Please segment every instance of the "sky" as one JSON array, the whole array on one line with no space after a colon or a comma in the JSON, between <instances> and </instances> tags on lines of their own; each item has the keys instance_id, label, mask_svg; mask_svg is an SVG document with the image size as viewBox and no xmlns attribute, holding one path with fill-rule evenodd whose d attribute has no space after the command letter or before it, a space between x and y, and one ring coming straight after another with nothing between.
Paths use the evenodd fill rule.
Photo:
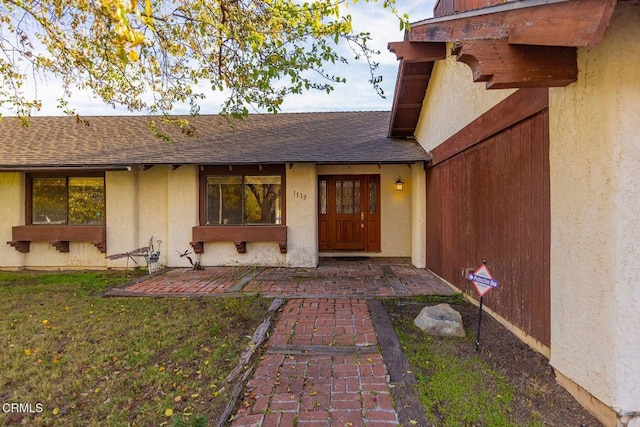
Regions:
<instances>
[{"instance_id":1,"label":"sky","mask_svg":"<svg viewBox=\"0 0 640 427\"><path fill-rule=\"evenodd\" d=\"M325 92L307 92L300 95L292 95L285 100L281 112L357 111L391 110L398 68L398 62L395 56L387 50L387 42L403 40L403 32L399 30L399 21L391 12L383 9L380 3L369 3L361 1L354 3L349 3L344 11L352 15L354 32L365 31L371 33L371 47L382 52L375 59L380 65L377 71L383 78L381 85L386 98L379 97L369 82L370 74L366 61L355 61L348 51L344 52L350 64L339 64L325 68L329 75L337 75L347 78L347 83L334 85L334 91L329 94ZM84 116L130 114L126 109L108 105L93 97L88 93L78 92L73 95L70 104L79 114ZM62 92L59 85L51 79L46 84L39 84L38 96L43 102L42 109L33 115L40 116L63 115L56 107L56 100ZM396 0L396 6L401 14L408 13L410 22L419 21L432 16L434 0ZM219 112L223 97L218 93L208 93L206 99L201 102L200 114L215 114ZM173 110L173 114L188 114L188 106L179 106Z\"/></svg>"}]
</instances>

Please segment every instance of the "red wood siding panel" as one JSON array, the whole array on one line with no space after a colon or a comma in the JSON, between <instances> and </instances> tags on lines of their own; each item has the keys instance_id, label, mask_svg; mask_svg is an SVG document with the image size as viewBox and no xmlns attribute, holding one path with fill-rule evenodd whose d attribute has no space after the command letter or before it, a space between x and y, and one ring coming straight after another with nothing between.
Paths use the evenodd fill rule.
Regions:
<instances>
[{"instance_id":1,"label":"red wood siding panel","mask_svg":"<svg viewBox=\"0 0 640 427\"><path fill-rule=\"evenodd\" d=\"M546 346L550 345L549 287L550 283L549 260L549 214L548 110L544 109L431 168L427 174L427 267L470 295L477 299L475 288L463 277L463 269L476 267L486 259L489 267L501 285L484 297L486 305Z\"/></svg>"},{"instance_id":2,"label":"red wood siding panel","mask_svg":"<svg viewBox=\"0 0 640 427\"><path fill-rule=\"evenodd\" d=\"M504 0L439 0L434 7L434 17L436 18L470 10L473 10L487 7L497 5L504 3Z\"/></svg>"},{"instance_id":3,"label":"red wood siding panel","mask_svg":"<svg viewBox=\"0 0 640 427\"><path fill-rule=\"evenodd\" d=\"M442 207L441 199L443 198L441 180L441 173L440 168L429 168L426 173L426 204L427 208L426 229L427 237L426 260L427 265L432 271L437 272L442 271L442 252L441 248L442 234L442 219L441 217Z\"/></svg>"}]
</instances>

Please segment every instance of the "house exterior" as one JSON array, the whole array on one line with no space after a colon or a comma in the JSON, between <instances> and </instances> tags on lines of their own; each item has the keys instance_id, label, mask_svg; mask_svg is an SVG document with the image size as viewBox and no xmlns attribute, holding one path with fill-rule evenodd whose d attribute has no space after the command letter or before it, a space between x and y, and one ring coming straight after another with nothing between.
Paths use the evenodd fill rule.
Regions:
<instances>
[{"instance_id":1,"label":"house exterior","mask_svg":"<svg viewBox=\"0 0 640 427\"><path fill-rule=\"evenodd\" d=\"M640 286L637 279L640 275L640 142L640 5L639 1L577 0L543 2L535 0L495 1L440 0L435 6L433 18L413 23L402 41L388 44L401 61L389 134L392 138L412 135L431 157L426 174L426 266L461 290L473 301L479 298L465 276L484 260L501 286L484 297L484 306L530 345L547 356L560 382L607 426L640 426Z\"/></svg>"},{"instance_id":2,"label":"house exterior","mask_svg":"<svg viewBox=\"0 0 640 427\"><path fill-rule=\"evenodd\" d=\"M81 120L71 117L32 117L28 128L7 117L0 121L0 236L0 268L107 268L127 266L127 258L111 259L107 256L123 254L160 240L160 264L173 267L190 266L180 253L194 252L203 266L224 265L253 265L299 267L317 266L319 255L357 255L413 257L415 265L425 265L425 243L413 241L414 228L424 224L424 163L429 157L415 141L387 137L389 112L349 112L264 115L252 115L240 121L205 115L189 118L196 132L190 136L160 121L150 130L151 117L121 116L88 117ZM155 136L156 132L169 137L169 142ZM396 190L396 181L402 181L403 191Z\"/></svg>"}]
</instances>

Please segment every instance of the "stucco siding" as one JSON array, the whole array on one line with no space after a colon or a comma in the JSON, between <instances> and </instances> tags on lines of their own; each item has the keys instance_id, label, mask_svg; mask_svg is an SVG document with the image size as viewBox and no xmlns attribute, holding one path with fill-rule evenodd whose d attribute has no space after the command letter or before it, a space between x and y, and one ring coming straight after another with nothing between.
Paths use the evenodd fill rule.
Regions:
<instances>
[{"instance_id":1,"label":"stucco siding","mask_svg":"<svg viewBox=\"0 0 640 427\"><path fill-rule=\"evenodd\" d=\"M640 206L640 147L638 143L640 108L640 28L637 24L640 19L640 7L635 3L618 3L604 38L599 47L578 49L578 81L566 88L552 89L550 95L551 228L551 308L552 328L551 365L619 413L640 412L640 335L637 324L640 307L640 262L640 225L637 220Z\"/></svg>"},{"instance_id":2,"label":"stucco siding","mask_svg":"<svg viewBox=\"0 0 640 427\"><path fill-rule=\"evenodd\" d=\"M11 268L20 267L24 265L25 254L20 253L5 242L12 241L12 226L20 225L24 224L24 174L15 172L2 172L0 175L0 201L0 218L2 222L2 227L0 227L0 267L6 267Z\"/></svg>"},{"instance_id":3,"label":"stucco siding","mask_svg":"<svg viewBox=\"0 0 640 427\"><path fill-rule=\"evenodd\" d=\"M287 168L286 173L286 222L288 229L288 248L286 258L286 266L299 267L316 267L318 263L318 223L317 216L318 196L316 170L316 164L299 163Z\"/></svg>"},{"instance_id":4,"label":"stucco siding","mask_svg":"<svg viewBox=\"0 0 640 427\"><path fill-rule=\"evenodd\" d=\"M166 239L161 248L166 254L167 265L174 267L189 267L190 265L187 259L179 256L178 251L182 253L187 250L192 251L190 244L192 237L192 227L198 225L198 213L197 209L198 203L198 166L184 165L176 169L168 171L167 196L167 235L159 238Z\"/></svg>"},{"instance_id":5,"label":"stucco siding","mask_svg":"<svg viewBox=\"0 0 640 427\"><path fill-rule=\"evenodd\" d=\"M12 226L25 225L25 174L18 172L1 172L0 177L0 216L2 223L0 234L2 238L0 248L0 267L9 268L21 268L26 267L44 269L60 266L72 268L103 268L105 264L104 256L92 243L78 242L69 242L69 253L60 253L48 242L31 242L29 252L22 254L5 242L12 240Z\"/></svg>"},{"instance_id":6,"label":"stucco siding","mask_svg":"<svg viewBox=\"0 0 640 427\"><path fill-rule=\"evenodd\" d=\"M285 266L285 255L280 253L277 242L246 242L246 254L238 254L233 242L219 242L215 243L205 243L205 251L200 258L202 265L206 266L243 265L268 266Z\"/></svg>"},{"instance_id":7,"label":"stucco siding","mask_svg":"<svg viewBox=\"0 0 640 427\"><path fill-rule=\"evenodd\" d=\"M32 242L29 253L22 254L9 245L0 249L0 267L11 268L31 267L48 268L124 268L127 264L127 257L108 261L105 256L125 253L148 245L152 235L157 249L157 241L161 240L161 264L173 267L189 267L188 260L179 257L178 252L191 251L192 227L198 225L198 166L182 166L173 170L167 166L157 165L145 170L133 167L131 171L106 171L105 176L107 253L102 253L90 242L70 242L69 253L60 253L47 242ZM423 193L415 194L423 187L424 173L422 165L384 165L320 166L310 163L297 163L286 167L286 223L288 230L288 249L286 254L281 254L278 242L246 242L246 253L239 254L233 242L205 242L203 254L194 256L205 266L238 265L313 267L318 264L318 199L317 174L379 174L381 178L381 251L367 255L408 257L417 252L418 264L422 256L412 241L412 227L420 227L424 220L424 212L412 212L414 202L422 206ZM25 173L0 173L0 194L5 202L0 207L3 220L2 234L5 242L11 240L11 225L25 225L24 216ZM395 183L398 178L404 182L404 191L395 191ZM140 257L137 265L145 266L145 260ZM419 187L413 188L413 180ZM135 266L129 259L129 267Z\"/></svg>"},{"instance_id":8,"label":"stucco siding","mask_svg":"<svg viewBox=\"0 0 640 427\"><path fill-rule=\"evenodd\" d=\"M137 225L139 216L138 205L138 195L136 190L139 171L135 168L131 171L105 172L106 216L107 256L128 252L140 247L139 236ZM108 267L123 267L127 265L126 258L106 262ZM133 264L129 259L129 265Z\"/></svg>"},{"instance_id":9,"label":"stucco siding","mask_svg":"<svg viewBox=\"0 0 640 427\"><path fill-rule=\"evenodd\" d=\"M414 165L411 172L411 181L412 185L411 198L411 221L412 225L411 242L412 246L411 251L412 264L418 268L426 268L426 182L425 171L423 165Z\"/></svg>"},{"instance_id":10,"label":"stucco siding","mask_svg":"<svg viewBox=\"0 0 640 427\"><path fill-rule=\"evenodd\" d=\"M424 101L420 117L418 121L415 133L416 139L425 150L432 150L478 117L481 114L499 103L515 91L511 89L505 90L485 90L485 83L473 83L471 69L463 63L457 62L455 57L447 56L444 60L436 61ZM447 44L447 52L451 51L451 44Z\"/></svg>"},{"instance_id":11,"label":"stucco siding","mask_svg":"<svg viewBox=\"0 0 640 427\"><path fill-rule=\"evenodd\" d=\"M601 43L595 48L578 48L578 80L566 87L549 89L550 232L550 308L551 330L550 363L558 372L615 412L621 421L633 425L640 423L640 335L637 322L640 311L640 264L638 257L640 253L640 143L640 100L640 5L635 2L619 2ZM484 83L473 83L470 68L450 57L436 62L415 134L418 141L427 151L432 150L513 92L509 90L486 90Z\"/></svg>"}]
</instances>

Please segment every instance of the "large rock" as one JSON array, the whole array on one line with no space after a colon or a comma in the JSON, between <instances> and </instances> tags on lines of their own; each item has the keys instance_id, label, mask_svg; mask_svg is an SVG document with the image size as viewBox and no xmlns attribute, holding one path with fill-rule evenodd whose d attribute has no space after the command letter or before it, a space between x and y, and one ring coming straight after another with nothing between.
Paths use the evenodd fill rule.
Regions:
<instances>
[{"instance_id":1,"label":"large rock","mask_svg":"<svg viewBox=\"0 0 640 427\"><path fill-rule=\"evenodd\" d=\"M449 337L464 337L465 333L463 325L462 316L448 304L445 303L434 306L428 306L423 308L418 316L414 319L414 324L427 333L431 335Z\"/></svg>"}]
</instances>

